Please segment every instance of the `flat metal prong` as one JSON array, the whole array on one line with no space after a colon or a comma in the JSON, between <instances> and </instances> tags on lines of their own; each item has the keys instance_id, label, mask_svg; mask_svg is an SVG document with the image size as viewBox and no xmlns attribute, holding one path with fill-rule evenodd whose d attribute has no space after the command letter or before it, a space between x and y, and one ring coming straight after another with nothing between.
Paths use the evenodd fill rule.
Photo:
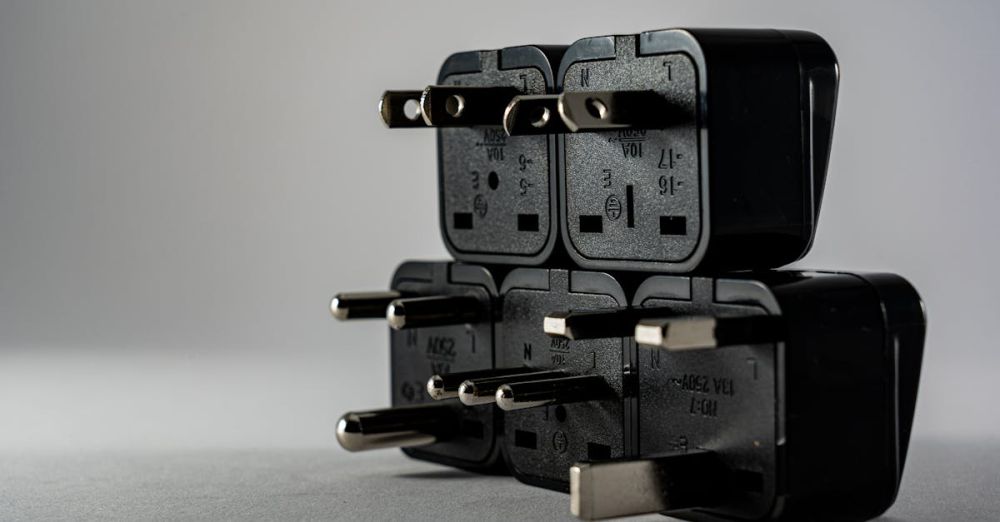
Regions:
<instances>
[{"instance_id":1,"label":"flat metal prong","mask_svg":"<svg viewBox=\"0 0 1000 522\"><path fill-rule=\"evenodd\" d=\"M635 338L637 343L673 351L719 348L729 346L777 342L782 339L783 331L783 322L780 316L708 317L694 316L641 320L635 329Z\"/></svg>"},{"instance_id":2,"label":"flat metal prong","mask_svg":"<svg viewBox=\"0 0 1000 522\"><path fill-rule=\"evenodd\" d=\"M471 379L494 378L524 373L530 370L523 368L502 368L500 369L487 369L434 375L427 381L427 391L431 398L437 400L441 400L459 397L459 390L463 382Z\"/></svg>"},{"instance_id":3,"label":"flat metal prong","mask_svg":"<svg viewBox=\"0 0 1000 522\"><path fill-rule=\"evenodd\" d=\"M425 297L402 298L394 300L390 303L385 312L387 321L392 328L397 330L435 326L452 325L476 322L481 317L481 304L477 298L470 296L431 296Z\"/></svg>"},{"instance_id":4,"label":"flat metal prong","mask_svg":"<svg viewBox=\"0 0 1000 522\"><path fill-rule=\"evenodd\" d=\"M595 520L636 515L697 507L710 507L726 496L730 487L729 474L712 452L696 451L651 459L589 463L578 463L570 468L571 513L584 520Z\"/></svg>"},{"instance_id":5,"label":"flat metal prong","mask_svg":"<svg viewBox=\"0 0 1000 522\"><path fill-rule=\"evenodd\" d=\"M505 110L512 99L520 93L518 89L511 87L430 86L423 91L421 98L421 110L425 123L430 126L441 127L502 126Z\"/></svg>"},{"instance_id":6,"label":"flat metal prong","mask_svg":"<svg viewBox=\"0 0 1000 522\"><path fill-rule=\"evenodd\" d=\"M385 317L387 307L394 300L401 298L403 294L397 291L374 291L370 292L349 292L339 293L332 298L330 305L331 314L338 320L345 320L375 318L381 318Z\"/></svg>"},{"instance_id":7,"label":"flat metal prong","mask_svg":"<svg viewBox=\"0 0 1000 522\"><path fill-rule=\"evenodd\" d=\"M467 406L473 406L495 402L497 389L502 385L514 382L527 381L567 376L565 372L555 371L522 369L518 372L506 375L489 377L466 379L459 387L458 395L461 402Z\"/></svg>"},{"instance_id":8,"label":"flat metal prong","mask_svg":"<svg viewBox=\"0 0 1000 522\"><path fill-rule=\"evenodd\" d=\"M383 94L379 102L379 114L384 124L390 128L423 127L427 126L421 111L420 102L423 91L417 90L401 90L397 91L387 90ZM406 108L409 102L410 108Z\"/></svg>"},{"instance_id":9,"label":"flat metal prong","mask_svg":"<svg viewBox=\"0 0 1000 522\"><path fill-rule=\"evenodd\" d=\"M651 317L661 318L672 313L668 310L659 308L624 308L620 309L596 310L581 310L549 313L543 320L543 330L547 335L575 340L597 339L630 337L634 334L637 322L644 318Z\"/></svg>"},{"instance_id":10,"label":"flat metal prong","mask_svg":"<svg viewBox=\"0 0 1000 522\"><path fill-rule=\"evenodd\" d=\"M585 375L503 384L496 390L496 404L505 411L511 411L542 406L550 404L569 403L587 401L604 397L608 395L610 391L603 377L596 375Z\"/></svg>"},{"instance_id":11,"label":"flat metal prong","mask_svg":"<svg viewBox=\"0 0 1000 522\"><path fill-rule=\"evenodd\" d=\"M558 103L559 95L520 95L513 98L505 109L503 120L503 126L508 135L529 135L563 133L569 132L559 114Z\"/></svg>"},{"instance_id":12,"label":"flat metal prong","mask_svg":"<svg viewBox=\"0 0 1000 522\"><path fill-rule=\"evenodd\" d=\"M677 123L678 117L664 97L653 91L584 91L580 92L565 92L559 95L558 106L559 113L565 125L571 132L602 131L629 128L664 128Z\"/></svg>"},{"instance_id":13,"label":"flat metal prong","mask_svg":"<svg viewBox=\"0 0 1000 522\"><path fill-rule=\"evenodd\" d=\"M385 448L418 446L431 444L454 435L457 424L454 410L450 406L440 405L421 405L357 412L349 412L343 415L338 423L336 435L338 441L343 448L351 452Z\"/></svg>"}]
</instances>

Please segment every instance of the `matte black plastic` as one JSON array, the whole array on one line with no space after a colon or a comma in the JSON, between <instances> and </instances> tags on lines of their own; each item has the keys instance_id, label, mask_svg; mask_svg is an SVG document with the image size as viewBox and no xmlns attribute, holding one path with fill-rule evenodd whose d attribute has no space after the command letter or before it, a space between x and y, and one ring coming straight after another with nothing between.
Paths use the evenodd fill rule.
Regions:
<instances>
[{"instance_id":1,"label":"matte black plastic","mask_svg":"<svg viewBox=\"0 0 1000 522\"><path fill-rule=\"evenodd\" d=\"M668 352L639 347L639 456L648 457L697 449L715 451L731 470L736 485L729 498L716 506L673 512L669 515L692 520L868 520L890 508L899 487L912 424L923 348L925 321L920 297L904 279L893 274L775 271L757 274L736 274L717 279L655 276L639 287L633 301L636 306L672 307L680 313L710 313L718 315L781 315L787 328L779 342L687 352Z\"/></svg>"},{"instance_id":2,"label":"matte black plastic","mask_svg":"<svg viewBox=\"0 0 1000 522\"><path fill-rule=\"evenodd\" d=\"M633 453L631 435L633 397L627 395L623 369L634 346L629 337L570 341L565 339L548 337L543 330L543 319L548 313L579 309L616 309L628 306L625 294L614 278L604 273L543 269L520 268L512 271L501 286L502 316L498 324L498 367L526 367L563 370L572 375L601 375L612 391L606 399L546 406L504 413L504 454L510 471L519 481L568 492L568 468L578 461L622 457Z\"/></svg>"},{"instance_id":3,"label":"matte black plastic","mask_svg":"<svg viewBox=\"0 0 1000 522\"><path fill-rule=\"evenodd\" d=\"M671 29L624 36L586 38L573 44L564 56L557 79L559 88L565 91L656 89L691 120L664 121L665 128L560 135L560 200L564 241L571 258L585 269L638 270L683 273L696 271L775 268L801 258L808 250L814 237L829 157L838 81L837 57L819 36L800 31L711 29ZM629 220L620 219L625 203L628 199Z\"/></svg>"},{"instance_id":4,"label":"matte black plastic","mask_svg":"<svg viewBox=\"0 0 1000 522\"><path fill-rule=\"evenodd\" d=\"M555 137L543 135L525 136L507 136L499 122L497 127L450 128L438 130L439 212L442 235L448 251L458 260L478 263L535 266L566 259L560 235L561 228L558 217ZM473 51L454 54L445 61L438 75L438 84L480 86L510 85L525 94L545 94L554 92L555 80L554 75L566 47L529 45L502 49L497 51Z\"/></svg>"},{"instance_id":5,"label":"matte black plastic","mask_svg":"<svg viewBox=\"0 0 1000 522\"><path fill-rule=\"evenodd\" d=\"M409 261L400 265L393 276L391 288L416 296L471 296L479 300L483 311L480 320L474 323L396 330L390 330L391 388L392 406L401 406L435 402L427 395L426 382L434 374L494 368L494 328L493 317L496 313L497 286L494 272L484 267L448 262L425 262ZM495 472L503 470L496 436L500 429L499 415L491 408L466 408L455 400L445 402L456 411L456 425L452 429L459 434L445 441L430 445L403 449L404 453L412 457L476 471Z\"/></svg>"}]
</instances>

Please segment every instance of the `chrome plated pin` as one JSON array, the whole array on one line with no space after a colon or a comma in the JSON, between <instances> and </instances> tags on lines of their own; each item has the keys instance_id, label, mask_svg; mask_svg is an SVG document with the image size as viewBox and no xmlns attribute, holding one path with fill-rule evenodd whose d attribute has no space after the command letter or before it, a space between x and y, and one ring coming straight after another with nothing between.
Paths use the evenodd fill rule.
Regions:
<instances>
[{"instance_id":1,"label":"chrome plated pin","mask_svg":"<svg viewBox=\"0 0 1000 522\"><path fill-rule=\"evenodd\" d=\"M567 376L565 372L556 371L534 370L525 369L509 375L465 380L460 386L458 394L461 402L468 406L493 403L496 399L496 392L499 387L507 383L531 380L547 379Z\"/></svg>"},{"instance_id":2,"label":"chrome plated pin","mask_svg":"<svg viewBox=\"0 0 1000 522\"><path fill-rule=\"evenodd\" d=\"M676 122L677 118L670 104L659 94L653 91L584 91L580 92L565 92L559 95L558 109L563 122L571 132L600 131L630 128L664 128Z\"/></svg>"},{"instance_id":3,"label":"chrome plated pin","mask_svg":"<svg viewBox=\"0 0 1000 522\"><path fill-rule=\"evenodd\" d=\"M672 351L719 348L729 346L779 342L783 335L784 323L780 316L762 316L724 317L704 317L700 316L652 319L644 319L635 327L635 336L636 342L643 345L657 347Z\"/></svg>"},{"instance_id":4,"label":"chrome plated pin","mask_svg":"<svg viewBox=\"0 0 1000 522\"><path fill-rule=\"evenodd\" d=\"M467 380L500 377L525 373L528 370L524 368L503 368L501 369L489 369L433 375L427 382L427 391L432 399L439 400L454 398L458 398L460 386Z\"/></svg>"},{"instance_id":5,"label":"chrome plated pin","mask_svg":"<svg viewBox=\"0 0 1000 522\"><path fill-rule=\"evenodd\" d=\"M481 305L477 298L470 296L430 296L422 297L404 298L393 300L386 309L386 318L390 326L395 330L470 323L479 320L481 315Z\"/></svg>"},{"instance_id":6,"label":"chrome plated pin","mask_svg":"<svg viewBox=\"0 0 1000 522\"><path fill-rule=\"evenodd\" d=\"M449 406L434 404L345 413L338 422L336 435L338 441L343 448L351 452L385 448L418 446L431 444L454 435L457 424L454 410Z\"/></svg>"},{"instance_id":7,"label":"chrome plated pin","mask_svg":"<svg viewBox=\"0 0 1000 522\"><path fill-rule=\"evenodd\" d=\"M575 340L629 337L634 335L637 323L643 318L652 317L662 318L671 312L661 308L623 308L621 309L593 310L582 310L550 313L543 319L543 330L547 335Z\"/></svg>"},{"instance_id":8,"label":"chrome plated pin","mask_svg":"<svg viewBox=\"0 0 1000 522\"><path fill-rule=\"evenodd\" d=\"M579 402L597 399L607 396L610 391L603 377L596 375L585 375L503 384L496 390L496 404L505 411L511 411L553 404Z\"/></svg>"},{"instance_id":9,"label":"chrome plated pin","mask_svg":"<svg viewBox=\"0 0 1000 522\"><path fill-rule=\"evenodd\" d=\"M421 98L421 110L425 123L430 126L439 127L502 126L506 109L511 100L521 93L513 87L428 86L423 92Z\"/></svg>"},{"instance_id":10,"label":"chrome plated pin","mask_svg":"<svg viewBox=\"0 0 1000 522\"><path fill-rule=\"evenodd\" d=\"M508 135L531 135L569 132L567 128L559 114L558 103L559 95L520 95L513 98L504 110L503 125Z\"/></svg>"},{"instance_id":11,"label":"chrome plated pin","mask_svg":"<svg viewBox=\"0 0 1000 522\"><path fill-rule=\"evenodd\" d=\"M390 128L423 127L427 126L421 110L420 101L423 91L415 90L402 90L398 91L386 90L379 101L379 114L384 124Z\"/></svg>"},{"instance_id":12,"label":"chrome plated pin","mask_svg":"<svg viewBox=\"0 0 1000 522\"><path fill-rule=\"evenodd\" d=\"M374 291L370 292L351 292L339 293L331 299L330 308L331 313L337 320L347 320L385 317L387 307L393 300L401 298L403 294L397 291Z\"/></svg>"},{"instance_id":13,"label":"chrome plated pin","mask_svg":"<svg viewBox=\"0 0 1000 522\"><path fill-rule=\"evenodd\" d=\"M714 453L705 451L693 451L651 459L586 463L578 463L570 468L571 513L584 520L593 520L636 515L697 507L710 507L716 504L730 492L730 475Z\"/></svg>"}]
</instances>

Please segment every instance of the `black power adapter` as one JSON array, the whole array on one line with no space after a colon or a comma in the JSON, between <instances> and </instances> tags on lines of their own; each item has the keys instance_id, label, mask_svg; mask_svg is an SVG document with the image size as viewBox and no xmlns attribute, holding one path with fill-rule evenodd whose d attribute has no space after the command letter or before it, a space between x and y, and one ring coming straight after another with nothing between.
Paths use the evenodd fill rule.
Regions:
<instances>
[{"instance_id":1,"label":"black power adapter","mask_svg":"<svg viewBox=\"0 0 1000 522\"><path fill-rule=\"evenodd\" d=\"M337 435L348 449L400 446L413 457L480 471L500 471L498 451L515 479L571 494L571 510L584 520L660 512L691 520L866 520L890 507L900 482L912 424L926 325L920 296L899 275L834 272L773 271L712 277L655 275L639 281L631 274L523 268L504 276L492 321L480 322L464 312L436 307L434 325L417 329L421 341L409 342L403 329L392 337L393 409L345 414ZM476 293L486 307L497 300L489 273L480 267L442 263L406 263L398 270L393 287L411 296L431 293L465 298ZM453 350L451 367L442 367L434 337L456 337L480 324L496 327L497 359L493 366L468 344ZM350 310L357 297L342 293L335 310ZM413 297L394 301L389 310L422 300Z\"/></svg>"},{"instance_id":2,"label":"black power adapter","mask_svg":"<svg viewBox=\"0 0 1000 522\"><path fill-rule=\"evenodd\" d=\"M558 132L560 160L560 211L565 245L574 262L585 268L671 272L778 267L802 257L811 245L819 212L830 148L838 82L837 60L828 45L818 35L800 31L673 29L631 35L586 38L573 43L563 57L557 78L561 94L527 101L536 109L562 116L551 125L507 124L510 132Z\"/></svg>"},{"instance_id":3,"label":"black power adapter","mask_svg":"<svg viewBox=\"0 0 1000 522\"><path fill-rule=\"evenodd\" d=\"M634 306L665 311L664 317L640 319L637 328L638 460L580 464L571 471L572 511L585 519L664 511L675 517L696 520L864 520L878 516L893 503L900 481L910 436L923 350L925 319L919 294L902 278L892 274L778 271L716 278L653 276L640 285L633 298Z\"/></svg>"},{"instance_id":4,"label":"black power adapter","mask_svg":"<svg viewBox=\"0 0 1000 522\"><path fill-rule=\"evenodd\" d=\"M383 96L379 111L389 127L438 126L439 188L440 223L446 247L456 259L473 262L541 265L562 252L556 200L556 137L540 135L509 136L502 127L508 105L515 96L539 96L554 92L556 71L565 46L521 46L492 51L473 51L454 54L445 61L439 73L437 84L422 91L388 91ZM406 103L413 105L419 99L419 109L406 113Z\"/></svg>"},{"instance_id":5,"label":"black power adapter","mask_svg":"<svg viewBox=\"0 0 1000 522\"><path fill-rule=\"evenodd\" d=\"M494 366L494 316L496 312L497 284L490 270L479 266L444 262L407 262L398 267L393 277L390 292L339 293L331 302L331 311L337 319L386 318L390 325L391 377L392 409L346 413L338 424L337 437L343 447L353 451L401 446L412 457L476 471L495 471L500 461L497 432L500 428L498 413L490 409L463 408L457 401L436 402L431 398L455 397L456 388L447 393L440 384L428 383L429 376L440 374L476 376L483 370L491 371Z\"/></svg>"},{"instance_id":6,"label":"black power adapter","mask_svg":"<svg viewBox=\"0 0 1000 522\"><path fill-rule=\"evenodd\" d=\"M379 109L389 127L438 126L441 230L449 251L459 260L485 264L405 262L394 275L390 291L337 295L330 307L337 318L386 317L390 325L392 409L345 413L338 426L338 441L350 451L397 446L412 457L482 472L508 472L523 482L570 493L572 512L584 520L660 512L688 520L864 520L882 514L895 500L908 448L923 350L925 319L921 299L907 281L893 274L773 270L806 254L815 233L830 149L838 81L837 58L820 36L800 31L672 29L631 35L585 38L567 48L530 46L455 54L444 63L436 85L421 91L387 91Z\"/></svg>"},{"instance_id":7,"label":"black power adapter","mask_svg":"<svg viewBox=\"0 0 1000 522\"><path fill-rule=\"evenodd\" d=\"M634 396L627 392L623 369L623 354L635 349L629 337L570 340L546 335L545 328L559 328L559 316L548 317L552 312L578 309L615 311L627 308L628 302L623 289L613 277L605 273L548 269L515 269L505 279L501 288L502 312L497 331L499 368L527 366L539 373L522 375L515 379L501 377L495 380L497 405L504 410L504 453L510 472L522 482L555 489L568 489L567 467L580 460L599 460L624 457L635 453L630 446ZM555 371L561 375L549 377L537 374Z\"/></svg>"}]
</instances>

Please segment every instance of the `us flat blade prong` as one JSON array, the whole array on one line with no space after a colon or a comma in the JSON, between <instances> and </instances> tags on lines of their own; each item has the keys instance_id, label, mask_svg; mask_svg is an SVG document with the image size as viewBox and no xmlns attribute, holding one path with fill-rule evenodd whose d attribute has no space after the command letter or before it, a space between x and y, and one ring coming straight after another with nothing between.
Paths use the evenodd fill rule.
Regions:
<instances>
[{"instance_id":1,"label":"us flat blade prong","mask_svg":"<svg viewBox=\"0 0 1000 522\"><path fill-rule=\"evenodd\" d=\"M391 302L402 297L402 293L395 291L375 291L371 292L349 292L339 293L331 300L330 307L331 314L338 320L347 320L385 317L387 308Z\"/></svg>"},{"instance_id":2,"label":"us flat blade prong","mask_svg":"<svg viewBox=\"0 0 1000 522\"><path fill-rule=\"evenodd\" d=\"M496 402L496 390L502 385L514 382L547 379L568 376L564 372L556 371L523 370L510 375L470 379L464 381L459 388L459 400L467 406L472 406Z\"/></svg>"},{"instance_id":3,"label":"us flat blade prong","mask_svg":"<svg viewBox=\"0 0 1000 522\"><path fill-rule=\"evenodd\" d=\"M433 375L427 382L427 391L431 398L437 400L441 400L459 397L459 390L463 382L471 379L492 378L525 373L528 370L524 368L503 368L501 369L489 369Z\"/></svg>"},{"instance_id":4,"label":"us flat blade prong","mask_svg":"<svg viewBox=\"0 0 1000 522\"><path fill-rule=\"evenodd\" d=\"M382 120L387 127L392 128L419 127L427 127L426 123L421 112L420 101L423 91L416 90L396 91L389 90L384 92L379 103L379 113Z\"/></svg>"},{"instance_id":5,"label":"us flat blade prong","mask_svg":"<svg viewBox=\"0 0 1000 522\"><path fill-rule=\"evenodd\" d=\"M506 108L503 120L503 126L508 135L531 135L569 132L559 114L558 105L559 95L521 95L513 98Z\"/></svg>"},{"instance_id":6,"label":"us flat blade prong","mask_svg":"<svg viewBox=\"0 0 1000 522\"><path fill-rule=\"evenodd\" d=\"M643 319L635 328L635 341L642 345L657 347L672 351L719 348L729 346L776 342L781 340L783 332L783 320L778 316L710 317L695 316L657 319Z\"/></svg>"},{"instance_id":7,"label":"us flat blade prong","mask_svg":"<svg viewBox=\"0 0 1000 522\"><path fill-rule=\"evenodd\" d=\"M601 339L610 338L629 337L633 336L638 322L642 319L648 317L656 317L661 318L668 314L667 310L655 308L623 308L610 310L590 310L555 312L548 314L543 321L543 331L549 336L566 338L572 340Z\"/></svg>"},{"instance_id":8,"label":"us flat blade prong","mask_svg":"<svg viewBox=\"0 0 1000 522\"><path fill-rule=\"evenodd\" d=\"M428 297L403 298L392 301L385 311L387 321L392 328L398 330L412 328L461 324L475 322L480 318L481 306L477 298L469 296L432 296Z\"/></svg>"},{"instance_id":9,"label":"us flat blade prong","mask_svg":"<svg viewBox=\"0 0 1000 522\"><path fill-rule=\"evenodd\" d=\"M496 390L496 404L505 411L511 411L553 404L567 403L587 401L604 397L609 393L607 384L603 377L596 375L588 375L557 378L504 384Z\"/></svg>"},{"instance_id":10,"label":"us flat blade prong","mask_svg":"<svg viewBox=\"0 0 1000 522\"><path fill-rule=\"evenodd\" d=\"M356 412L349 412L343 415L338 423L336 435L338 441L343 448L351 452L385 448L418 446L431 444L449 437L454 432L456 424L455 412L451 407L444 405L421 405Z\"/></svg>"},{"instance_id":11,"label":"us flat blade prong","mask_svg":"<svg viewBox=\"0 0 1000 522\"><path fill-rule=\"evenodd\" d=\"M726 496L729 485L729 474L713 453L702 451L695 451L651 459L586 463L578 463L570 468L571 513L584 520L594 520L637 515L689 508L711 506Z\"/></svg>"},{"instance_id":12,"label":"us flat blade prong","mask_svg":"<svg viewBox=\"0 0 1000 522\"><path fill-rule=\"evenodd\" d=\"M572 132L601 131L630 128L664 128L676 122L676 117L667 101L660 95L653 91L594 91L592 92L565 92L559 95L558 108L561 118L568 129Z\"/></svg>"},{"instance_id":13,"label":"us flat blade prong","mask_svg":"<svg viewBox=\"0 0 1000 522\"><path fill-rule=\"evenodd\" d=\"M455 86L429 86L423 92L421 98L421 110L425 123L430 126L439 127L502 126L505 110L512 99L520 93L515 87L477 87Z\"/></svg>"}]
</instances>

